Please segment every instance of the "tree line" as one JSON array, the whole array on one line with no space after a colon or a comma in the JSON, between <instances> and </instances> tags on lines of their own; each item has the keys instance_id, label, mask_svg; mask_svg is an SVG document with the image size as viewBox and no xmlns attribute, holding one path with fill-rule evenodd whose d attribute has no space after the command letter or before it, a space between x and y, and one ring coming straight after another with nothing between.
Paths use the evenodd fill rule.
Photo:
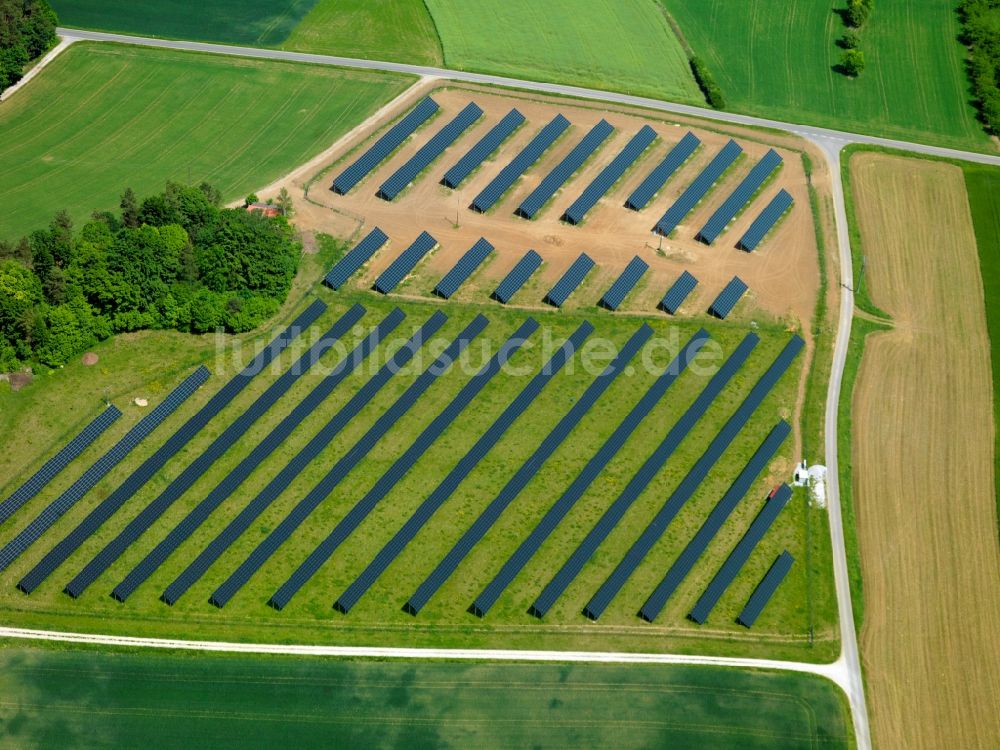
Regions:
<instances>
[{"instance_id":1,"label":"tree line","mask_svg":"<svg viewBox=\"0 0 1000 750\"><path fill-rule=\"evenodd\" d=\"M0 0L0 91L17 82L22 77L25 66L31 61L44 54L57 40L55 30L58 24L56 14L44 0Z\"/></svg>"},{"instance_id":2,"label":"tree line","mask_svg":"<svg viewBox=\"0 0 1000 750\"><path fill-rule=\"evenodd\" d=\"M285 216L267 217L260 212L222 208L220 193L207 183L194 187L168 182L164 191L140 201L130 188L122 195L119 212L95 212L90 220L77 230L66 211L57 214L46 229L37 230L15 243L0 242L0 372L11 371L30 361L57 367L95 343L119 332L164 328L203 334L221 328L231 332L250 331L272 316L289 292L302 250Z\"/></svg>"},{"instance_id":3,"label":"tree line","mask_svg":"<svg viewBox=\"0 0 1000 750\"><path fill-rule=\"evenodd\" d=\"M959 6L959 13L962 25L962 41L969 49L968 68L973 93L983 123L992 134L1000 135L1000 0L962 0Z\"/></svg>"}]
</instances>

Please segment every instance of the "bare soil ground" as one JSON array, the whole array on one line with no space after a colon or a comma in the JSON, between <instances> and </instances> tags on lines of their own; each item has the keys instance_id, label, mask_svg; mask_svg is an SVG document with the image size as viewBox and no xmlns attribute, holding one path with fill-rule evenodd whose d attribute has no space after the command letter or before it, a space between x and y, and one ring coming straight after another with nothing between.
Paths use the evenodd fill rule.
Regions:
<instances>
[{"instance_id":1,"label":"bare soil ground","mask_svg":"<svg viewBox=\"0 0 1000 750\"><path fill-rule=\"evenodd\" d=\"M873 302L893 316L896 329L869 338L853 397L853 471L866 604L861 640L876 745L883 748L994 748L1000 746L1000 643L995 634L1000 618L1000 565L994 505L992 387L982 282L962 171L950 165L864 153L851 161L858 216L868 262L866 279Z\"/></svg>"}]
</instances>

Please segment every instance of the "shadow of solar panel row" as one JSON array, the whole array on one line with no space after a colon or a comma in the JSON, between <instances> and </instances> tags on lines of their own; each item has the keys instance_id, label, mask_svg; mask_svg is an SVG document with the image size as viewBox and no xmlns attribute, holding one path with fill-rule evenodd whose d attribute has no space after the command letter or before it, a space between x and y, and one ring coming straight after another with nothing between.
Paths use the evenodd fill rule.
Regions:
<instances>
[{"instance_id":1,"label":"shadow of solar panel row","mask_svg":"<svg viewBox=\"0 0 1000 750\"><path fill-rule=\"evenodd\" d=\"M780 446L792 430L786 421L781 420L771 431L709 514L701 526L677 558L639 611L639 616L647 622L653 622L677 588L681 584L747 492L760 473L772 459Z\"/></svg>"},{"instance_id":2,"label":"shadow of solar panel row","mask_svg":"<svg viewBox=\"0 0 1000 750\"><path fill-rule=\"evenodd\" d=\"M701 328L686 344L664 371L654 382L574 479L570 485L549 509L472 604L470 611L478 617L484 617L499 597L533 556L548 537L620 450L643 419L647 416L708 340L710 335Z\"/></svg>"},{"instance_id":3,"label":"shadow of solar panel row","mask_svg":"<svg viewBox=\"0 0 1000 750\"><path fill-rule=\"evenodd\" d=\"M416 266L431 250L437 246L437 240L426 231L422 231L416 239L375 281L373 289L384 294L388 294L410 274Z\"/></svg>"},{"instance_id":4,"label":"shadow of solar panel row","mask_svg":"<svg viewBox=\"0 0 1000 750\"><path fill-rule=\"evenodd\" d=\"M362 180L403 143L407 138L436 113L439 107L433 99L427 97L385 133L362 155L335 178L331 188L335 193L343 195L347 193Z\"/></svg>"},{"instance_id":5,"label":"shadow of solar panel row","mask_svg":"<svg viewBox=\"0 0 1000 750\"><path fill-rule=\"evenodd\" d=\"M532 404L544 388L561 370L594 329L590 322L584 321L495 420L406 521L399 531L385 544L372 561L335 601L334 609L346 614L385 571L478 464L495 446L511 426Z\"/></svg>"},{"instance_id":6,"label":"shadow of solar panel row","mask_svg":"<svg viewBox=\"0 0 1000 750\"><path fill-rule=\"evenodd\" d=\"M658 306L658 308L672 315L676 314L677 311L697 285L698 281L692 274L685 270L668 290L665 294Z\"/></svg>"},{"instance_id":7,"label":"shadow of solar panel row","mask_svg":"<svg viewBox=\"0 0 1000 750\"><path fill-rule=\"evenodd\" d=\"M637 256L635 256L608 290L598 302L599 306L612 311L617 310L623 302L625 298L639 282L649 267L647 263Z\"/></svg>"},{"instance_id":8,"label":"shadow of solar panel row","mask_svg":"<svg viewBox=\"0 0 1000 750\"><path fill-rule=\"evenodd\" d=\"M481 237L462 257L455 265L438 283L433 290L434 294L445 299L450 298L459 288L482 264L494 250L493 245Z\"/></svg>"},{"instance_id":9,"label":"shadow of solar panel row","mask_svg":"<svg viewBox=\"0 0 1000 750\"><path fill-rule=\"evenodd\" d=\"M542 154L549 148L570 125L569 121L560 114L543 127L535 136L496 176L479 194L472 202L471 209L481 213L488 211L512 186L523 173L541 158Z\"/></svg>"},{"instance_id":10,"label":"shadow of solar panel row","mask_svg":"<svg viewBox=\"0 0 1000 750\"><path fill-rule=\"evenodd\" d=\"M124 602L178 547L191 536L213 511L217 509L308 415L312 412L343 378L335 371L322 379L318 385L291 410L273 430L259 443L181 521L126 576L111 592L111 597ZM305 370L339 340L361 319L365 312L364 308L356 304L341 316L313 348L309 361L304 364Z\"/></svg>"},{"instance_id":11,"label":"shadow of solar panel row","mask_svg":"<svg viewBox=\"0 0 1000 750\"><path fill-rule=\"evenodd\" d=\"M628 579L660 538L675 516L683 507L777 382L786 371L805 343L799 336L793 336L768 369L760 378L740 405L719 431L710 444L691 468L637 540L626 553L621 561L584 608L584 615L593 620L598 619Z\"/></svg>"},{"instance_id":12,"label":"shadow of solar panel row","mask_svg":"<svg viewBox=\"0 0 1000 750\"><path fill-rule=\"evenodd\" d=\"M450 188L455 189L494 152L499 148L501 144L525 122L525 116L515 108L506 115L445 173L441 183Z\"/></svg>"},{"instance_id":13,"label":"shadow of solar panel row","mask_svg":"<svg viewBox=\"0 0 1000 750\"><path fill-rule=\"evenodd\" d=\"M389 238L380 228L376 227L342 258L338 261L325 278L326 284L335 290L339 289L355 273L367 262L371 259L378 250L385 245Z\"/></svg>"},{"instance_id":14,"label":"shadow of solar panel row","mask_svg":"<svg viewBox=\"0 0 1000 750\"><path fill-rule=\"evenodd\" d=\"M503 304L507 304L514 295L519 291L532 275L542 264L542 257L534 250L528 250L491 294L491 298Z\"/></svg>"},{"instance_id":15,"label":"shadow of solar panel row","mask_svg":"<svg viewBox=\"0 0 1000 750\"><path fill-rule=\"evenodd\" d=\"M657 132L645 124L630 141L583 191L564 213L562 219L574 225L581 223L587 214L597 203L618 181L657 137Z\"/></svg>"},{"instance_id":16,"label":"shadow of solar panel row","mask_svg":"<svg viewBox=\"0 0 1000 750\"><path fill-rule=\"evenodd\" d=\"M664 214L654 227L654 231L664 236L668 236L705 196L722 175L742 153L742 149L735 141L730 140L695 179L691 183Z\"/></svg>"},{"instance_id":17,"label":"shadow of solar panel row","mask_svg":"<svg viewBox=\"0 0 1000 750\"><path fill-rule=\"evenodd\" d=\"M665 157L647 176L631 194L625 204L626 208L637 211L642 210L662 188L670 178L687 160L702 143L692 132L687 132Z\"/></svg>"},{"instance_id":18,"label":"shadow of solar panel row","mask_svg":"<svg viewBox=\"0 0 1000 750\"><path fill-rule=\"evenodd\" d=\"M601 119L541 181L537 187L524 199L515 212L520 217L532 219L538 212L572 176L615 130L609 123Z\"/></svg>"},{"instance_id":19,"label":"shadow of solar panel row","mask_svg":"<svg viewBox=\"0 0 1000 750\"><path fill-rule=\"evenodd\" d=\"M689 618L700 624L704 624L714 607L739 573L754 549L772 525L791 498L792 493L788 485L784 484L773 491L749 528L710 582L689 614Z\"/></svg>"},{"instance_id":20,"label":"shadow of solar panel row","mask_svg":"<svg viewBox=\"0 0 1000 750\"><path fill-rule=\"evenodd\" d=\"M754 250L783 215L793 204L793 200L790 194L782 188L754 220L739 241L738 247L748 252Z\"/></svg>"},{"instance_id":21,"label":"shadow of solar panel row","mask_svg":"<svg viewBox=\"0 0 1000 750\"><path fill-rule=\"evenodd\" d=\"M327 308L317 299L302 313L240 372L210 398L206 404L179 428L115 490L92 510L72 531L50 550L40 562L19 582L18 587L26 593L30 593L39 585L102 525L130 499L213 418L226 406L306 328Z\"/></svg>"},{"instance_id":22,"label":"shadow of solar panel row","mask_svg":"<svg viewBox=\"0 0 1000 750\"><path fill-rule=\"evenodd\" d=\"M413 156L382 184L377 194L382 199L391 201L410 184L414 181L421 172L425 169L462 135L466 130L482 116L483 112L475 103L470 102L467 106L428 140Z\"/></svg>"},{"instance_id":23,"label":"shadow of solar panel row","mask_svg":"<svg viewBox=\"0 0 1000 750\"><path fill-rule=\"evenodd\" d=\"M543 301L555 307L561 307L572 293L580 286L589 272L594 268L595 262L585 253L581 253L569 268L544 297Z\"/></svg>"},{"instance_id":24,"label":"shadow of solar panel row","mask_svg":"<svg viewBox=\"0 0 1000 750\"><path fill-rule=\"evenodd\" d=\"M709 309L710 314L721 319L725 319L749 288L738 276L734 276L732 280L723 289L712 303Z\"/></svg>"},{"instance_id":25,"label":"shadow of solar panel row","mask_svg":"<svg viewBox=\"0 0 1000 750\"><path fill-rule=\"evenodd\" d=\"M163 421L186 401L209 377L209 369L201 365L183 381L158 405L135 425L110 449L89 467L75 482L53 501L20 532L0 550L0 571L4 570L37 540L60 518L95 486Z\"/></svg>"},{"instance_id":26,"label":"shadow of solar panel row","mask_svg":"<svg viewBox=\"0 0 1000 750\"><path fill-rule=\"evenodd\" d=\"M415 616L451 575L465 557L499 519L501 515L516 498L569 435L652 335L652 328L644 323L629 339L615 357L596 378L500 491L404 605L403 610Z\"/></svg>"},{"instance_id":27,"label":"shadow of solar panel row","mask_svg":"<svg viewBox=\"0 0 1000 750\"><path fill-rule=\"evenodd\" d=\"M358 442L335 465L321 483L327 495L339 484L370 451L379 440L399 421L437 378L443 375L481 331L488 325L488 321L483 315L477 315L440 355L379 418ZM359 502L338 522L333 530L312 552L286 581L273 593L267 605L279 610L283 609L303 585L310 580L336 549L368 515L380 498L369 493L365 501Z\"/></svg>"},{"instance_id":28,"label":"shadow of solar panel row","mask_svg":"<svg viewBox=\"0 0 1000 750\"><path fill-rule=\"evenodd\" d=\"M754 591L736 621L748 628L752 627L775 592L790 570L794 560L791 554L786 549L777 558Z\"/></svg>"},{"instance_id":29,"label":"shadow of solar panel row","mask_svg":"<svg viewBox=\"0 0 1000 750\"><path fill-rule=\"evenodd\" d=\"M115 406L109 404L103 412L96 417L51 458L47 461L27 480L0 504L0 523L6 521L20 508L35 496L70 463L74 460L123 414Z\"/></svg>"},{"instance_id":30,"label":"shadow of solar panel row","mask_svg":"<svg viewBox=\"0 0 1000 750\"><path fill-rule=\"evenodd\" d=\"M758 161L740 183L711 216L696 236L695 239L709 245L721 234L742 208L753 196L770 176L782 163L782 159L773 149L769 149L767 153Z\"/></svg>"},{"instance_id":31,"label":"shadow of solar panel row","mask_svg":"<svg viewBox=\"0 0 1000 750\"><path fill-rule=\"evenodd\" d=\"M348 404L341 408L226 526L164 591L160 599L171 606L198 580L228 547L232 545L309 464L322 452L355 415L349 408L359 407L356 395ZM337 363L328 382L330 391L357 370L377 347L407 316L397 308L389 313L355 348Z\"/></svg>"}]
</instances>

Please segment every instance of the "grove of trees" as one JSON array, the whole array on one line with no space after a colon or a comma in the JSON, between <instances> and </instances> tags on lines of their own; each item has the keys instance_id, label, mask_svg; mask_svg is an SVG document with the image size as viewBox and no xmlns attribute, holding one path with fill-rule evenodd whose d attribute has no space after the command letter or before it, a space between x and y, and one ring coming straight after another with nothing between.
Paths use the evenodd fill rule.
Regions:
<instances>
[{"instance_id":1,"label":"grove of trees","mask_svg":"<svg viewBox=\"0 0 1000 750\"><path fill-rule=\"evenodd\" d=\"M45 53L56 41L57 18L54 12L44 0L0 0L0 91L17 82L22 77L25 66L32 60Z\"/></svg>"},{"instance_id":2,"label":"grove of trees","mask_svg":"<svg viewBox=\"0 0 1000 750\"><path fill-rule=\"evenodd\" d=\"M962 39L969 49L968 68L973 92L983 123L992 134L1000 135L1000 0L962 0L958 8L962 22Z\"/></svg>"}]
</instances>

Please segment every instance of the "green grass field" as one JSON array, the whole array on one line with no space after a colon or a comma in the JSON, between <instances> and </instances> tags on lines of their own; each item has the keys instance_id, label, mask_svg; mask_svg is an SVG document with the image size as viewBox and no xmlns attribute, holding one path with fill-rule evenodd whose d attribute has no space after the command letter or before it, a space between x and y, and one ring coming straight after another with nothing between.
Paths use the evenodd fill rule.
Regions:
<instances>
[{"instance_id":1,"label":"green grass field","mask_svg":"<svg viewBox=\"0 0 1000 750\"><path fill-rule=\"evenodd\" d=\"M167 179L196 184L205 179L218 187L229 201L276 179L324 149L411 83L409 77L103 44L79 43L60 56L27 88L6 102L0 110L0 162L5 165L0 197L5 209L0 225L0 239L11 240L47 224L57 210L67 209L76 221L85 220L93 210L116 208L124 188L131 185L140 196L162 190Z\"/></svg>"},{"instance_id":2,"label":"green grass field","mask_svg":"<svg viewBox=\"0 0 1000 750\"><path fill-rule=\"evenodd\" d=\"M385 748L504 747L645 747L698 748L735 744L748 748L850 748L853 744L847 707L835 685L808 675L699 667L627 665L560 665L345 661L324 659L52 650L11 646L0 650L0 730L7 746L234 747L273 745Z\"/></svg>"}]
</instances>

